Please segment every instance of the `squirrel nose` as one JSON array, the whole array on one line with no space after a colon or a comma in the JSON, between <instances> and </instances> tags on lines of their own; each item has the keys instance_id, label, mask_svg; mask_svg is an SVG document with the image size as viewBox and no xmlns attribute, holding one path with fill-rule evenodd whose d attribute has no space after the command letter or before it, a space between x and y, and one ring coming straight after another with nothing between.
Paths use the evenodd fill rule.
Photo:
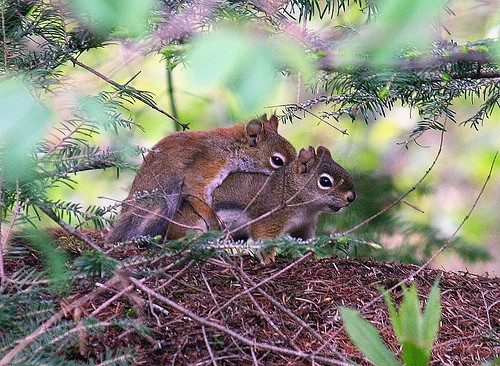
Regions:
<instances>
[{"instance_id":1,"label":"squirrel nose","mask_svg":"<svg viewBox=\"0 0 500 366\"><path fill-rule=\"evenodd\" d=\"M350 203L351 203L355 200L356 196L356 193L353 191L349 191L351 192L348 192L346 196L346 200Z\"/></svg>"}]
</instances>

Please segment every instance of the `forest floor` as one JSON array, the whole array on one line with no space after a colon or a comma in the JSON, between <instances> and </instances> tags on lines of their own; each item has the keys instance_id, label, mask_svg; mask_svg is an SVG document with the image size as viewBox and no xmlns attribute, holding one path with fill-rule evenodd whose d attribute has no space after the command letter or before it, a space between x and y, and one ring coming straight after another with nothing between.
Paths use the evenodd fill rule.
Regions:
<instances>
[{"instance_id":1,"label":"forest floor","mask_svg":"<svg viewBox=\"0 0 500 366\"><path fill-rule=\"evenodd\" d=\"M436 278L440 278L442 313L440 328L432 353L432 365L479 365L500 355L500 279L465 273L454 273L431 269L421 269L414 265L378 262L364 259L348 258L315 259L311 254L297 259L278 258L277 262L264 267L250 256L212 257L202 264L172 262L172 258L158 258L144 261L100 282L77 286L76 291L60 302L65 318L78 322L74 312L108 322L123 319L132 320L137 326L127 328L111 327L103 333L81 336L75 355L82 361L96 360L98 353L125 347L133 350L133 364L142 365L331 365L370 364L356 349L345 333L339 313L339 305L356 309L379 330L385 342L398 356L401 350L396 340L380 290L396 287L390 292L398 305L402 297L402 288L396 285L402 281L407 284L416 281L423 305ZM7 275L26 265L40 266L40 259L36 253L23 259L6 260ZM113 252L117 259L146 258L148 250L131 248ZM150 329L145 333L139 330L144 326Z\"/></svg>"}]
</instances>

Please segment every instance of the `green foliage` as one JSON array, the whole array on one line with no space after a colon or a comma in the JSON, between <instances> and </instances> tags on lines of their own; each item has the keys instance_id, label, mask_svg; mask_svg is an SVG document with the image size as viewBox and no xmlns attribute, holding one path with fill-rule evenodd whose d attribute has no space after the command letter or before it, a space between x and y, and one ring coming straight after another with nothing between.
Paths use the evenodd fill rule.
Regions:
<instances>
[{"instance_id":1,"label":"green foliage","mask_svg":"<svg viewBox=\"0 0 500 366\"><path fill-rule=\"evenodd\" d=\"M368 62L376 68L393 66L396 61L395 56L400 54L401 50L409 47L416 53L426 50L431 40L432 26L436 23L445 3L444 1L428 0L419 1L405 0L396 2L389 0L380 0L375 3L376 15L372 21L359 29L359 35L353 36L343 46L340 52L341 62L345 65L356 64L360 55L370 55Z\"/></svg>"},{"instance_id":2,"label":"green foliage","mask_svg":"<svg viewBox=\"0 0 500 366\"><path fill-rule=\"evenodd\" d=\"M75 259L73 265L73 269L75 273L86 278L109 278L115 271L119 262L115 259L111 258L103 253L95 251L85 251L82 255Z\"/></svg>"},{"instance_id":3,"label":"green foliage","mask_svg":"<svg viewBox=\"0 0 500 366\"><path fill-rule=\"evenodd\" d=\"M313 94L310 100L285 108L285 118L306 110L314 110L321 118L342 121L342 117L369 122L401 104L419 114L414 137L430 129L442 130L445 119L479 129L498 106L500 87L498 83L500 46L498 40L479 40L462 45L449 41L432 42L425 24L439 18L443 1L392 1L292 0L280 9L266 9L266 3L223 1L205 9L202 2L162 1L73 0L69 1L7 0L0 3L0 178L0 222L3 236L23 227L44 227L44 214L61 225L102 228L109 225L118 206L85 205L50 194L61 185L79 190L76 177L86 171L133 169L130 157L147 151L109 142L137 125L130 108L139 101L158 111L153 93L130 86L133 77L122 84L96 70L82 62L86 52L111 45L121 36L142 52L159 51L166 58L169 71L182 64L193 74L194 92L225 100L235 119L245 118L266 106L278 90L279 74L300 76ZM295 257L313 251L317 257L358 254L416 262L428 258L432 250L446 242L433 226L404 221L392 210L356 232L356 236L341 238L333 236L381 210L401 194L390 177L365 173L355 177L360 199L345 215L320 223L320 236L305 242L288 237L245 243L230 243L217 232L195 234L170 242L154 253L155 259L176 257L200 262L230 252L256 252L273 246L284 256ZM5 260L29 259L33 248L42 256L44 269L26 265L9 274L10 282L0 283L0 358L61 309L57 297L73 285L85 290L104 278L109 278L132 262L149 263L149 257L142 255L119 260L99 251L85 251L70 258L48 238L32 230L29 247L8 243ZM403 361L408 364L424 364L436 334L439 315L439 293L435 284L422 317L415 288L404 289L404 299L398 311L387 297L394 329L403 348ZM73 320L61 319L21 353L13 364L84 365L73 351L78 341ZM341 310L348 330L377 363L388 365L398 363L394 355L387 350L373 328L348 309ZM56 99L81 81L65 78L73 67L85 70L112 86L92 94L82 90L71 100ZM137 322L112 321L105 325L91 318L82 319L84 331L92 335L112 327L134 329L140 334L148 334ZM292 21L326 20L327 14L331 19L325 28L340 26L341 34L321 39ZM103 352L85 364L136 364L132 350L122 349L114 353ZM394 251L381 250L377 243L382 235L419 239ZM481 102L475 113L464 120L458 118L454 102L461 97ZM485 259L488 255L457 239L449 246L468 259ZM188 25L180 33L168 33L169 22L178 15ZM157 238L144 238L134 244L154 249L162 242ZM199 5L200 18L187 19L193 4ZM129 317L138 316L134 309L124 311ZM147 42L134 42L144 34ZM427 187L422 188L416 195L425 195ZM149 271L148 265L138 271Z\"/></svg>"},{"instance_id":4,"label":"green foliage","mask_svg":"<svg viewBox=\"0 0 500 366\"><path fill-rule=\"evenodd\" d=\"M390 315L393 328L399 341L403 348L402 355L403 362L407 365L423 366L429 363L431 354L432 346L437 336L441 314L441 310L439 284L439 280L436 280L432 288L423 314L420 313L420 309L417 288L414 282L409 289L403 285L403 300L399 308L399 313L396 309L390 295L386 292L384 293L386 304L389 310Z\"/></svg>"},{"instance_id":5,"label":"green foliage","mask_svg":"<svg viewBox=\"0 0 500 366\"><path fill-rule=\"evenodd\" d=\"M429 364L432 347L438 332L441 310L439 284L437 279L432 288L423 314L420 313L420 309L417 289L415 283L408 289L403 284L403 299L398 312L388 292L384 292L385 301L388 308L392 325L398 340L402 347L402 362L408 366L424 366ZM355 345L376 365L401 365L396 357L383 343L375 327L360 317L357 311L341 307L341 314L347 333Z\"/></svg>"},{"instance_id":6,"label":"green foliage","mask_svg":"<svg viewBox=\"0 0 500 366\"><path fill-rule=\"evenodd\" d=\"M69 3L77 13L87 19L92 27L95 27L98 31L106 33L114 31L132 37L143 35L147 27L147 20L156 2L155 0L138 1L130 0L70 0Z\"/></svg>"},{"instance_id":7,"label":"green foliage","mask_svg":"<svg viewBox=\"0 0 500 366\"><path fill-rule=\"evenodd\" d=\"M69 279L70 281L68 270L66 266L68 257L62 248L57 246L57 245L44 231L32 229L26 232L22 237L27 240L28 244L38 251L42 254L43 261L46 267L52 288L58 293L62 293L68 290L70 284Z\"/></svg>"},{"instance_id":8,"label":"green foliage","mask_svg":"<svg viewBox=\"0 0 500 366\"><path fill-rule=\"evenodd\" d=\"M380 366L384 365L391 366L395 366L400 365L395 356L383 343L375 327L365 320L360 317L357 311L343 307L340 307L341 316L348 334L353 342L375 365Z\"/></svg>"},{"instance_id":9,"label":"green foliage","mask_svg":"<svg viewBox=\"0 0 500 366\"><path fill-rule=\"evenodd\" d=\"M47 270L40 270L38 263L35 267L29 266L23 267L10 276L11 282L0 284L0 360L21 340L31 335L50 320L61 309L59 296L54 296L54 289L68 289L68 285L83 279L82 283L87 286L91 285L92 270L97 256L89 253L71 260L61 254L61 249L48 244L52 242L32 231L27 235L18 237L5 254L7 258L14 260L24 260L33 256L32 252L27 252L27 247L36 246L47 266ZM86 338L97 336L110 329L136 329L139 334L147 334L147 329L143 326L137 325L134 321L119 319L102 322L90 317L82 317L79 328L75 326L74 318L61 318L56 324L43 330L40 336L21 351L9 365L86 365L90 364L129 365L135 364L134 351L126 348L99 353L99 361L90 359L86 363L73 350L80 341L78 337L79 332L84 332ZM62 265L66 265L73 270L63 269ZM87 274L82 269L88 269ZM102 268L100 274L104 274Z\"/></svg>"},{"instance_id":10,"label":"green foliage","mask_svg":"<svg viewBox=\"0 0 500 366\"><path fill-rule=\"evenodd\" d=\"M31 95L32 91L30 87L24 83L11 78L10 80L0 80L0 98L1 102L0 115L1 124L0 125L0 163L1 174L6 182L11 183L17 180L23 180L32 178L33 161L31 157L33 150L33 146L41 140L50 121L48 109Z\"/></svg>"},{"instance_id":11,"label":"green foliage","mask_svg":"<svg viewBox=\"0 0 500 366\"><path fill-rule=\"evenodd\" d=\"M271 37L256 30L247 30L239 28L226 26L218 29L214 32L195 39L192 43L192 48L186 56L190 67L192 78L192 85L207 91L215 88L220 94L221 90L227 100L236 119L243 119L255 115L276 91L278 83L276 78L279 71L289 69L303 73L307 76L311 74L312 66L310 59L304 56L303 51L284 37Z\"/></svg>"}]
</instances>

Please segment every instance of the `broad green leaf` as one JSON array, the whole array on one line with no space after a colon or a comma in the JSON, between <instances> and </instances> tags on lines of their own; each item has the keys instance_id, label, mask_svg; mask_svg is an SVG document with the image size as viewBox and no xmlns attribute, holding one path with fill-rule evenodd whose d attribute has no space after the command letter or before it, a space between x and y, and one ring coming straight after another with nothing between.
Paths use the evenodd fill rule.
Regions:
<instances>
[{"instance_id":1,"label":"broad green leaf","mask_svg":"<svg viewBox=\"0 0 500 366\"><path fill-rule=\"evenodd\" d=\"M196 39L187 57L189 61L191 81L193 86L201 93L215 93L216 97L225 96L227 104L232 104L233 112L240 118L254 114L263 107L275 91L277 70L276 65L267 48L265 42L261 42L240 30L236 28L231 30L223 28L215 32Z\"/></svg>"},{"instance_id":2,"label":"broad green leaf","mask_svg":"<svg viewBox=\"0 0 500 366\"><path fill-rule=\"evenodd\" d=\"M3 179L7 182L14 182L18 179L28 179L33 173L33 160L30 155L34 152L34 147L46 131L47 126L50 121L50 114L48 109L38 100L31 93L29 86L18 80L11 79L0 82L0 170L2 171Z\"/></svg>"},{"instance_id":3,"label":"broad green leaf","mask_svg":"<svg viewBox=\"0 0 500 366\"><path fill-rule=\"evenodd\" d=\"M374 66L381 67L391 66L394 62L396 55L406 48L410 48L416 52L427 49L432 39L435 24L444 7L444 0L422 0L418 1L408 0L381 0L377 2L378 13L373 22L358 30L360 34L349 40L341 53L343 64L348 64L361 54L371 55L369 60Z\"/></svg>"},{"instance_id":4,"label":"broad green leaf","mask_svg":"<svg viewBox=\"0 0 500 366\"><path fill-rule=\"evenodd\" d=\"M400 364L394 354L384 345L376 328L367 321L360 317L357 311L343 307L340 307L341 316L348 334L351 340L362 353L375 364L378 366L399 366Z\"/></svg>"},{"instance_id":5,"label":"broad green leaf","mask_svg":"<svg viewBox=\"0 0 500 366\"><path fill-rule=\"evenodd\" d=\"M431 348L434 342L438 332L441 315L441 303L440 298L439 277L435 282L432 288L424 311L423 322L423 339L425 346Z\"/></svg>"},{"instance_id":6,"label":"broad green leaf","mask_svg":"<svg viewBox=\"0 0 500 366\"><path fill-rule=\"evenodd\" d=\"M407 342L411 342L417 345L420 345L422 334L422 316L420 310L418 294L415 282L408 288L403 285L403 300L399 309L399 315L403 328L403 334L398 337L399 342L402 344Z\"/></svg>"}]
</instances>

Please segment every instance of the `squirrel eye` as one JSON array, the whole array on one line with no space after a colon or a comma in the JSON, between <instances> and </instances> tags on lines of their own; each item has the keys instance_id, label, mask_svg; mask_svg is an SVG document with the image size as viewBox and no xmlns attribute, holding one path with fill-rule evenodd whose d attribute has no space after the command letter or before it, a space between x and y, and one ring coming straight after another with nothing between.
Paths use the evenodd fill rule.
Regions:
<instances>
[{"instance_id":1,"label":"squirrel eye","mask_svg":"<svg viewBox=\"0 0 500 366\"><path fill-rule=\"evenodd\" d=\"M325 173L324 173L322 174L321 174L318 180L318 185L320 189L328 189L332 187L333 185L333 178L329 175Z\"/></svg>"},{"instance_id":2,"label":"squirrel eye","mask_svg":"<svg viewBox=\"0 0 500 366\"><path fill-rule=\"evenodd\" d=\"M270 163L272 167L276 169L282 167L284 164L284 156L278 153L274 153L270 158Z\"/></svg>"}]
</instances>

